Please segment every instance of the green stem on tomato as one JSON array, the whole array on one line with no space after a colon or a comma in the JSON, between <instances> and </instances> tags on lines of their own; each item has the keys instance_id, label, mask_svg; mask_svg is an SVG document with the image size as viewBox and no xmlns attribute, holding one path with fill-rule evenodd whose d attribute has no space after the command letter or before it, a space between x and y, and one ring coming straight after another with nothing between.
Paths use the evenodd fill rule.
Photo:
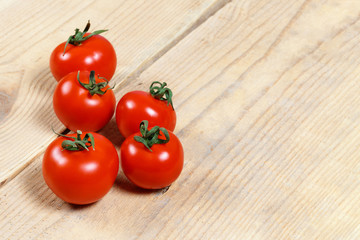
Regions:
<instances>
[{"instance_id":1,"label":"green stem on tomato","mask_svg":"<svg viewBox=\"0 0 360 240\"><path fill-rule=\"evenodd\" d=\"M173 95L171 89L167 88L167 83L165 82L162 83L157 81L154 81L150 86L150 93L154 98L167 101L167 104L170 104L172 107L174 109L172 101L172 97ZM155 86L155 85L159 85L160 86Z\"/></svg>"},{"instance_id":2,"label":"green stem on tomato","mask_svg":"<svg viewBox=\"0 0 360 240\"><path fill-rule=\"evenodd\" d=\"M75 30L75 34L70 36L67 41L64 48L63 54L64 56L66 48L69 43L76 46L80 45L81 43L82 42L86 40L95 35L98 35L109 30L97 30L85 37L83 36L86 34L90 27L90 20L88 20L88 22L86 26L82 32L77 28Z\"/></svg>"},{"instance_id":3,"label":"green stem on tomato","mask_svg":"<svg viewBox=\"0 0 360 240\"><path fill-rule=\"evenodd\" d=\"M102 77L100 78L105 80L105 82L96 83L95 76L95 71L91 71L90 74L89 78L89 82L90 83L86 84L80 81L80 71L78 71L77 79L81 86L88 90L91 95L93 96L94 94L103 95L107 92L108 89L112 89L115 87L108 88L104 91L100 90L103 88L107 86L108 84L108 80Z\"/></svg>"},{"instance_id":4,"label":"green stem on tomato","mask_svg":"<svg viewBox=\"0 0 360 240\"><path fill-rule=\"evenodd\" d=\"M55 132L55 131L56 130L52 129L55 134L63 137L72 139L74 140L64 140L61 145L63 149L71 151L81 151L85 149L88 151L89 151L88 147L92 147L93 150L95 150L95 144L93 135L90 133L86 133L86 134L82 140L81 137L82 132L79 130L77 130L77 137L72 137Z\"/></svg>"},{"instance_id":5,"label":"green stem on tomato","mask_svg":"<svg viewBox=\"0 0 360 240\"><path fill-rule=\"evenodd\" d=\"M151 147L155 144L164 144L168 142L169 142L170 138L168 131L164 128L162 128L158 126L154 126L152 129L148 130L148 122L147 120L143 120L140 124L140 132L142 136L133 136L136 141L144 144L146 148L152 152ZM166 139L159 139L159 136L161 136L161 131L164 135Z\"/></svg>"}]
</instances>

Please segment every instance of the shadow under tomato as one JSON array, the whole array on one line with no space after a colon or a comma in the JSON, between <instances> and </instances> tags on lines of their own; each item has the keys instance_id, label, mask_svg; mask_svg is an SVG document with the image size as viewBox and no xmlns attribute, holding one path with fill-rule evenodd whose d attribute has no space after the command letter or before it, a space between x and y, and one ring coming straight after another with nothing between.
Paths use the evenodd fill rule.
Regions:
<instances>
[{"instance_id":1,"label":"shadow under tomato","mask_svg":"<svg viewBox=\"0 0 360 240\"><path fill-rule=\"evenodd\" d=\"M121 145L125 139L120 133L117 127L116 120L114 116L105 127L99 131L99 135L100 134L104 136L113 143L113 144L117 150L119 150L121 146Z\"/></svg>"},{"instance_id":2,"label":"shadow under tomato","mask_svg":"<svg viewBox=\"0 0 360 240\"><path fill-rule=\"evenodd\" d=\"M128 180L122 172L121 171L115 181L114 186L118 187L119 190L122 191L129 193L136 194L144 195L151 194L161 195L165 193L169 190L170 186L166 187L162 189L144 189L137 186Z\"/></svg>"},{"instance_id":3,"label":"shadow under tomato","mask_svg":"<svg viewBox=\"0 0 360 240\"><path fill-rule=\"evenodd\" d=\"M68 204L71 209L77 211L75 210L81 211L79 210L87 209L91 207L96 205L100 200L101 202L101 199L93 203L79 205L77 204L68 203Z\"/></svg>"}]
</instances>

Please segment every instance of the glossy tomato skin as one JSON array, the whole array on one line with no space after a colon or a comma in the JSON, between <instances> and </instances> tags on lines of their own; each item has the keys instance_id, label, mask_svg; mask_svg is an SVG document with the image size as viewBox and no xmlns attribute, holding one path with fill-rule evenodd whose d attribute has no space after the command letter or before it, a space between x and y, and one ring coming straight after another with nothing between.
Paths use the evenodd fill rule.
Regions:
<instances>
[{"instance_id":1,"label":"glossy tomato skin","mask_svg":"<svg viewBox=\"0 0 360 240\"><path fill-rule=\"evenodd\" d=\"M121 147L121 166L125 175L131 182L140 187L146 189L160 189L168 186L174 182L179 176L183 168L184 156L183 148L181 143L177 137L169 130L170 140L167 144L155 144L151 147L152 152L147 149L143 144L134 140L134 135L141 136L141 134L139 133L134 134L125 139Z\"/></svg>"},{"instance_id":2,"label":"glossy tomato skin","mask_svg":"<svg viewBox=\"0 0 360 240\"><path fill-rule=\"evenodd\" d=\"M69 138L61 137L54 140L48 147L45 152L42 165L42 171L45 182L54 193L60 198L67 202L75 204L87 204L95 202L102 198L111 188L116 178L119 167L119 158L116 150L112 143L105 137L97 133L93 133L95 145L95 151L90 146L89 151L84 150L80 151L73 151L65 150L61 147L61 143ZM76 134L71 134L68 136L76 136ZM83 133L82 138L85 137Z\"/></svg>"},{"instance_id":3,"label":"glossy tomato skin","mask_svg":"<svg viewBox=\"0 0 360 240\"><path fill-rule=\"evenodd\" d=\"M113 115L115 110L116 102L115 96L112 90L108 89L104 95L94 94L92 97L88 90L81 86L77 79L77 72L73 72L65 76L58 84L55 89L53 96L53 108L59 120L69 129L75 132L78 130L85 131L97 131L104 127L109 122ZM86 71L82 71L80 74L80 81L84 83L89 83L89 79L90 73ZM96 77L95 75L96 82L104 81ZM103 90L105 91L110 86L106 86Z\"/></svg>"},{"instance_id":4,"label":"glossy tomato skin","mask_svg":"<svg viewBox=\"0 0 360 240\"><path fill-rule=\"evenodd\" d=\"M113 77L116 68L117 60L115 51L111 43L107 39L100 35L94 35L77 46L68 43L64 54L64 49L66 42L63 42L54 49L50 57L50 68L55 80L60 81L63 77L72 72L83 71L94 71L101 76L109 80ZM89 35L91 33L86 33L85 36Z\"/></svg>"},{"instance_id":5,"label":"glossy tomato skin","mask_svg":"<svg viewBox=\"0 0 360 240\"><path fill-rule=\"evenodd\" d=\"M174 131L176 123L176 114L171 105L165 101L159 100L154 98L150 93L142 91L133 91L129 92L122 97L118 103L116 109L116 122L119 130L122 135L126 138L131 135L138 132L140 123L144 120L148 120L150 128L154 126L165 127L167 130Z\"/></svg>"}]
</instances>

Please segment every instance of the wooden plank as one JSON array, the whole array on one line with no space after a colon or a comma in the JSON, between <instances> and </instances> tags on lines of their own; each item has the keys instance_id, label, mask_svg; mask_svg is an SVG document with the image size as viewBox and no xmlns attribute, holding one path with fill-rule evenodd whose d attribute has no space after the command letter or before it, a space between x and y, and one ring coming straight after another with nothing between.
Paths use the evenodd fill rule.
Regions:
<instances>
[{"instance_id":1,"label":"wooden plank","mask_svg":"<svg viewBox=\"0 0 360 240\"><path fill-rule=\"evenodd\" d=\"M359 81L360 71L360 41L359 2L334 0L321 2L299 1L264 1L229 3L154 63L137 78L125 81L117 93L117 98L132 89L143 89L153 80L166 80L173 89L175 96L174 101L179 120L175 132L183 142L186 159L183 173L166 193L140 190L129 184L121 173L110 193L98 203L83 207L66 204L54 196L44 183L41 174L41 155L14 179L0 189L0 228L3 238L60 239L360 239L359 177L360 137L359 131L360 115ZM121 143L113 120L101 133L113 141L118 148Z\"/></svg>"},{"instance_id":2,"label":"wooden plank","mask_svg":"<svg viewBox=\"0 0 360 240\"><path fill-rule=\"evenodd\" d=\"M0 93L0 185L15 176L37 156L41 153L54 136L51 130L52 125L59 133L65 129L57 119L52 110L52 93L56 84L50 73L48 63L51 52L59 43L66 40L76 27L81 28L89 18L93 24L92 29L107 28L111 30L104 34L114 45L118 58L118 64L116 73L112 81L119 88L123 79L134 78L148 66L166 52L180 40L225 4L227 0L173 1L90 1L86 2L82 1L29 1L25 2L15 0L0 6L0 17L2 35L0 41L5 44L1 46L0 67L1 80Z\"/></svg>"}]
</instances>

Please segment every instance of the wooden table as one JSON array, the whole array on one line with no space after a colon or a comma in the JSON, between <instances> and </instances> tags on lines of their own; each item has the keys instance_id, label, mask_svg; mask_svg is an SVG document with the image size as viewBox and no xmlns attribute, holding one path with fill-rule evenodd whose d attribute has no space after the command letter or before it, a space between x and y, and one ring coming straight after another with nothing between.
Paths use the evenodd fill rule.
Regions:
<instances>
[{"instance_id":1,"label":"wooden table","mask_svg":"<svg viewBox=\"0 0 360 240\"><path fill-rule=\"evenodd\" d=\"M109 0L103 1L39 1L1 0L0 5L0 105L0 239L360 239L360 1L354 0L256 0L228 1L224 0L140 1ZM51 129L61 132L66 129L57 119L52 108L52 94L56 85L49 68L49 55L58 43L66 40L76 27L82 28L89 18L92 23L91 30L106 28L110 30L103 34L114 46L119 60L113 82L117 84L115 90L117 101L128 91L145 90L153 80L166 81L173 91L178 120L175 132L183 143L185 154L185 164L181 177L166 191L146 191L135 187L127 181L121 171L111 191L99 202L86 206L76 206L65 203L54 195L44 182L41 170L42 157L47 146L55 137ZM111 139L118 150L123 140L113 119L100 133Z\"/></svg>"}]
</instances>

